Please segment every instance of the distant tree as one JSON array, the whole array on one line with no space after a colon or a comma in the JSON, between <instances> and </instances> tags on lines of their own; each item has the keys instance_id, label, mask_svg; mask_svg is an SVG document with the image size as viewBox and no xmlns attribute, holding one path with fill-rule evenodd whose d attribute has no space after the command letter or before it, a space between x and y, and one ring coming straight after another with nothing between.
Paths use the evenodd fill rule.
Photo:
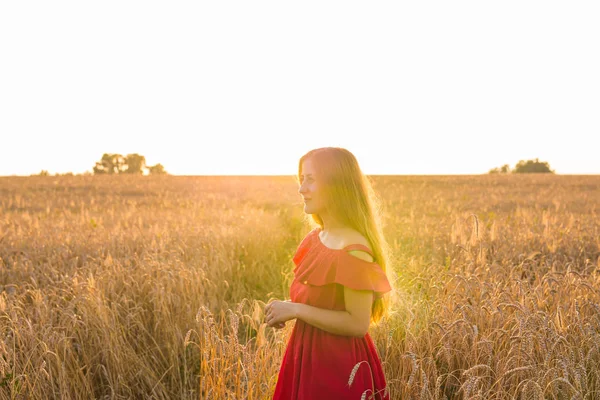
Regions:
<instances>
[{"instance_id":1,"label":"distant tree","mask_svg":"<svg viewBox=\"0 0 600 400\"><path fill-rule=\"evenodd\" d=\"M534 160L526 160L528 161L521 160L518 162L512 172L515 173L555 173L555 171L550 169L550 165L546 162L540 162L538 158Z\"/></svg>"},{"instance_id":2,"label":"distant tree","mask_svg":"<svg viewBox=\"0 0 600 400\"><path fill-rule=\"evenodd\" d=\"M153 166L148 166L149 174L152 175L162 175L167 174L162 164L161 165L160 163Z\"/></svg>"},{"instance_id":3,"label":"distant tree","mask_svg":"<svg viewBox=\"0 0 600 400\"><path fill-rule=\"evenodd\" d=\"M41 170L39 174L37 175L40 176L50 176L49 172L46 170Z\"/></svg>"},{"instance_id":4,"label":"distant tree","mask_svg":"<svg viewBox=\"0 0 600 400\"><path fill-rule=\"evenodd\" d=\"M548 162L540 162L537 158L534 160L520 161L516 164L514 169L511 170L508 164L506 164L501 167L497 167L490 170L489 171L490 174L496 174L519 173L555 173L555 171L550 169Z\"/></svg>"},{"instance_id":5,"label":"distant tree","mask_svg":"<svg viewBox=\"0 0 600 400\"><path fill-rule=\"evenodd\" d=\"M120 154L111 154L105 153L100 161L96 163L93 169L94 174L118 174L124 172L126 169L126 159Z\"/></svg>"},{"instance_id":6,"label":"distant tree","mask_svg":"<svg viewBox=\"0 0 600 400\"><path fill-rule=\"evenodd\" d=\"M507 164L506 164L499 168L494 168L489 171L490 174L505 174L510 173L510 166Z\"/></svg>"},{"instance_id":7,"label":"distant tree","mask_svg":"<svg viewBox=\"0 0 600 400\"><path fill-rule=\"evenodd\" d=\"M127 168L124 172L130 174L142 174L146 168L146 161L144 156L143 156L136 153L132 154L127 154L125 161Z\"/></svg>"},{"instance_id":8,"label":"distant tree","mask_svg":"<svg viewBox=\"0 0 600 400\"><path fill-rule=\"evenodd\" d=\"M128 154L125 158L120 154L115 154L105 153L100 161L96 162L96 164L93 168L93 175L112 174L120 174L124 173L131 174L144 174L146 170L151 174L168 174L160 163L153 166L147 166L145 157L137 153Z\"/></svg>"}]
</instances>

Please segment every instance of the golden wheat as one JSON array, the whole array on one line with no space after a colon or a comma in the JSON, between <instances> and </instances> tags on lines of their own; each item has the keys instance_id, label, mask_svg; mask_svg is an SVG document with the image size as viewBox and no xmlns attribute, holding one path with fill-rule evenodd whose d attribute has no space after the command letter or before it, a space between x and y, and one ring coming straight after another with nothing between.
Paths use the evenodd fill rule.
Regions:
<instances>
[{"instance_id":1,"label":"golden wheat","mask_svg":"<svg viewBox=\"0 0 600 400\"><path fill-rule=\"evenodd\" d=\"M265 326L263 308L270 299L287 297L293 269L291 257L307 230L293 177L74 177L0 178L0 399L179 398L270 399L293 322L280 331ZM392 249L393 304L388 317L369 329L383 362L390 398L454 399L461 398L503 399L522 398L598 398L600 384L600 177L592 176L483 176L429 177L379 176L372 180L383 200L386 234Z\"/></svg>"}]
</instances>

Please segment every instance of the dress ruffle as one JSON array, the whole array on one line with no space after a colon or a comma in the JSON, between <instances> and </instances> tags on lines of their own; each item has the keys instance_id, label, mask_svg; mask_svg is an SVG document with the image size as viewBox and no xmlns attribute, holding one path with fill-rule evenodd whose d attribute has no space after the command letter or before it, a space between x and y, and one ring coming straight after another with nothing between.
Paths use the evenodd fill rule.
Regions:
<instances>
[{"instance_id":1,"label":"dress ruffle","mask_svg":"<svg viewBox=\"0 0 600 400\"><path fill-rule=\"evenodd\" d=\"M373 290L378 298L385 293L392 290L385 272L377 262L370 262L351 255L349 251L358 249L367 252L372 255L367 247L360 245L350 245L343 249L332 249L325 246L318 237L319 227L308 234L299 246L294 258L296 279L302 283L317 286L322 286L336 283L355 290ZM298 267L303 262L303 267L301 272Z\"/></svg>"}]
</instances>

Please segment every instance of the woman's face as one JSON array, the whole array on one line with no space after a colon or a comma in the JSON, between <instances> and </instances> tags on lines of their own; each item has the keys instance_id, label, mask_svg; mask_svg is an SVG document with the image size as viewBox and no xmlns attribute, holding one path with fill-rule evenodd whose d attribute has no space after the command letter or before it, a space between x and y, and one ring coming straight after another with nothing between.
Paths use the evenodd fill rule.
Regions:
<instances>
[{"instance_id":1,"label":"woman's face","mask_svg":"<svg viewBox=\"0 0 600 400\"><path fill-rule=\"evenodd\" d=\"M300 179L300 187L298 191L304 199L304 211L308 214L318 214L325 210L324 199L321 192L317 174L310 159L305 159L302 164Z\"/></svg>"}]
</instances>

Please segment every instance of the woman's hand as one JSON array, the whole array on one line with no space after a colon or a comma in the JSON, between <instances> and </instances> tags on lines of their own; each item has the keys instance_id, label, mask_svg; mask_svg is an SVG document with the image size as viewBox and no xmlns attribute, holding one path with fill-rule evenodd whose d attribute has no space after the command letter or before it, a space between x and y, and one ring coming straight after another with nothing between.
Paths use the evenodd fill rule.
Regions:
<instances>
[{"instance_id":1,"label":"woman's hand","mask_svg":"<svg viewBox=\"0 0 600 400\"><path fill-rule=\"evenodd\" d=\"M271 327L278 329L284 328L286 321L296 318L297 314L297 304L290 301L273 301L265 306L265 322Z\"/></svg>"},{"instance_id":2,"label":"woman's hand","mask_svg":"<svg viewBox=\"0 0 600 400\"><path fill-rule=\"evenodd\" d=\"M281 322L283 323L278 323L273 326L274 329L283 329L285 326L285 322Z\"/></svg>"}]
</instances>

